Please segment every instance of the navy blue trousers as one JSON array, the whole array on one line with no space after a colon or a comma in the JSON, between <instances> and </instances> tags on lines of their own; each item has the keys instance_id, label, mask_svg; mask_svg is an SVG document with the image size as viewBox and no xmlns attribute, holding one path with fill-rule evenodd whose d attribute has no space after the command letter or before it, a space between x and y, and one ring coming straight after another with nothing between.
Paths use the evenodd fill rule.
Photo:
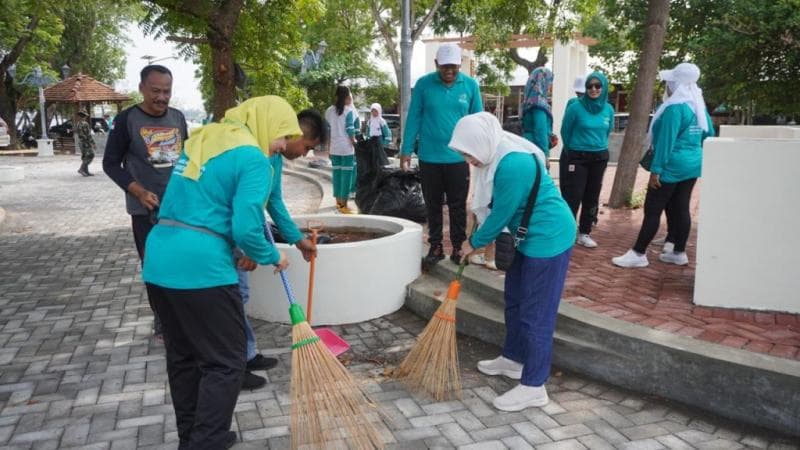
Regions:
<instances>
[{"instance_id":1,"label":"navy blue trousers","mask_svg":"<svg viewBox=\"0 0 800 450\"><path fill-rule=\"evenodd\" d=\"M542 386L549 377L552 357L553 337L558 309L568 269L572 248L556 256L548 258L534 258L528 257L517 251L511 266L506 273L505 286L505 314L506 336L502 355L523 365L521 384L528 386Z\"/></svg>"}]
</instances>

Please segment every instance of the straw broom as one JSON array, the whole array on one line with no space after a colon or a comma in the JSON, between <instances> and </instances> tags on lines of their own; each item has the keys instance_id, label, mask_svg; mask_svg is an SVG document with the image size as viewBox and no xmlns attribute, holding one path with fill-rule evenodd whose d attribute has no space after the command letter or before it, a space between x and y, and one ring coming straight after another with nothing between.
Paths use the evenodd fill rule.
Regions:
<instances>
[{"instance_id":1,"label":"straw broom","mask_svg":"<svg viewBox=\"0 0 800 450\"><path fill-rule=\"evenodd\" d=\"M466 262L465 256L459 266L456 277L450 284L445 298L419 337L417 342L400 365L394 372L394 376L400 379L411 389L424 391L438 401L454 398L461 398L461 385L456 337L456 324L455 320L457 300L461 285L460 281Z\"/></svg>"},{"instance_id":2,"label":"straw broom","mask_svg":"<svg viewBox=\"0 0 800 450\"><path fill-rule=\"evenodd\" d=\"M301 307L297 305L285 273L281 270L280 275L290 303L289 311L292 324L292 364L290 393L292 402L291 419L291 448L303 448L384 449L384 443L373 423L379 416L377 405L370 401L350 374L333 354L324 345L308 323ZM274 243L271 231L267 226L268 237Z\"/></svg>"}]
</instances>

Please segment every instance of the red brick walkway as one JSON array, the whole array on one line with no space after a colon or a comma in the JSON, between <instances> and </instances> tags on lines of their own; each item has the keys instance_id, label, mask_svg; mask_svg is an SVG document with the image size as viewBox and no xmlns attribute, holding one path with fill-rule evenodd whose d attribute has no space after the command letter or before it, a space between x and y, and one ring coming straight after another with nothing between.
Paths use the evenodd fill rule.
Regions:
<instances>
[{"instance_id":1,"label":"red brick walkway","mask_svg":"<svg viewBox=\"0 0 800 450\"><path fill-rule=\"evenodd\" d=\"M643 214L641 210L611 210L604 206L601 210L598 224L592 235L600 247L593 249L575 246L564 293L564 301L605 315L657 329L720 344L784 358L800 360L800 314L758 312L739 309L712 308L693 305L697 219L697 208L703 183L698 183L693 195L693 227L687 247L690 263L683 267L665 264L658 260L660 246L651 244L648 253L649 267L641 269L622 269L611 264L611 258L622 254L632 246L638 234ZM607 203L616 167L609 167L601 198L603 205ZM637 190L644 190L648 173L640 170L637 180ZM657 238L666 235L666 226L663 220ZM445 242L449 236L445 228Z\"/></svg>"}]
</instances>

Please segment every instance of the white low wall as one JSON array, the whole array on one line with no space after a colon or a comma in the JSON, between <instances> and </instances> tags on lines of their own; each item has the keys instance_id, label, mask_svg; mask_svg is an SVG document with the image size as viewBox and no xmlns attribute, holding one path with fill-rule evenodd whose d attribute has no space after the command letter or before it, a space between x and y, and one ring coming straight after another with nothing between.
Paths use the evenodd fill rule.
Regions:
<instances>
[{"instance_id":1,"label":"white low wall","mask_svg":"<svg viewBox=\"0 0 800 450\"><path fill-rule=\"evenodd\" d=\"M797 181L797 172L800 165L800 135L795 139L769 139L769 130L781 134L794 132L788 127L723 127L721 135L754 136L758 137L714 138L705 141L702 192L698 219L697 262L694 301L698 305L800 313L800 198L800 185Z\"/></svg>"},{"instance_id":2,"label":"white low wall","mask_svg":"<svg viewBox=\"0 0 800 450\"><path fill-rule=\"evenodd\" d=\"M788 139L800 139L800 126L770 126L748 125L721 125L720 130L720 137L741 138Z\"/></svg>"},{"instance_id":3,"label":"white low wall","mask_svg":"<svg viewBox=\"0 0 800 450\"><path fill-rule=\"evenodd\" d=\"M312 317L312 325L325 325L355 323L373 319L393 312L401 308L406 298L407 285L420 276L422 249L422 227L414 222L385 216L355 215L329 215L293 216L299 227L305 228L309 219L322 221L328 228L359 227L388 231L392 235L372 240L348 243L319 245L316 262ZM250 299L246 309L248 315L263 320L288 323L288 303L279 275L274 275L271 267L261 267L250 275ZM309 265L296 248L283 244L278 244L279 249L286 251L290 264L287 273L297 301L305 311L308 288Z\"/></svg>"}]
</instances>

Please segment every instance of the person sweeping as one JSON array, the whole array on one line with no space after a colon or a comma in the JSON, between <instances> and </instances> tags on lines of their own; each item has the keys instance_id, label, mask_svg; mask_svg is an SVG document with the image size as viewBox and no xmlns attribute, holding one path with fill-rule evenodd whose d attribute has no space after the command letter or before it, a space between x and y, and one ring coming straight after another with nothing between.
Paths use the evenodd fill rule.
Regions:
<instances>
[{"instance_id":1,"label":"person sweeping","mask_svg":"<svg viewBox=\"0 0 800 450\"><path fill-rule=\"evenodd\" d=\"M275 265L278 272L288 267L287 257L264 237L264 205L270 193L273 173L268 157L270 152L286 146L287 138L302 135L295 112L283 98L272 96L251 99L227 111L222 122L208 125L193 133L175 166L160 206L158 222L148 236L142 275L155 310L163 322L167 369L179 440L180 448L217 450L230 447L236 440L236 434L230 430L233 412L242 383L245 368L246 343L243 308L234 256L234 248L240 248L249 259L261 265Z\"/></svg>"},{"instance_id":2,"label":"person sweeping","mask_svg":"<svg viewBox=\"0 0 800 450\"><path fill-rule=\"evenodd\" d=\"M493 400L493 406L502 411L519 411L529 407L546 405L549 401L545 386L550 370L554 328L576 232L576 224L571 211L546 171L543 151L525 139L504 131L494 115L483 112L463 117L456 125L449 146L462 155L474 168L474 193L470 207L476 215L487 217L462 248L465 257L495 240L504 228L517 231L539 170L540 180L526 235L516 246L513 262L506 273L504 294L506 335L502 353L498 358L478 362L478 371L488 375L501 375L520 381L519 385Z\"/></svg>"},{"instance_id":3,"label":"person sweeping","mask_svg":"<svg viewBox=\"0 0 800 450\"><path fill-rule=\"evenodd\" d=\"M375 403L370 401L347 370L324 344L311 327L301 307L296 301L285 273L281 270L280 275L290 305L289 309L292 331L291 413L291 448L347 448L368 450L384 448L383 440L372 422L382 414ZM265 230L270 242L275 243L269 226ZM337 445L344 441L344 447Z\"/></svg>"}]
</instances>

